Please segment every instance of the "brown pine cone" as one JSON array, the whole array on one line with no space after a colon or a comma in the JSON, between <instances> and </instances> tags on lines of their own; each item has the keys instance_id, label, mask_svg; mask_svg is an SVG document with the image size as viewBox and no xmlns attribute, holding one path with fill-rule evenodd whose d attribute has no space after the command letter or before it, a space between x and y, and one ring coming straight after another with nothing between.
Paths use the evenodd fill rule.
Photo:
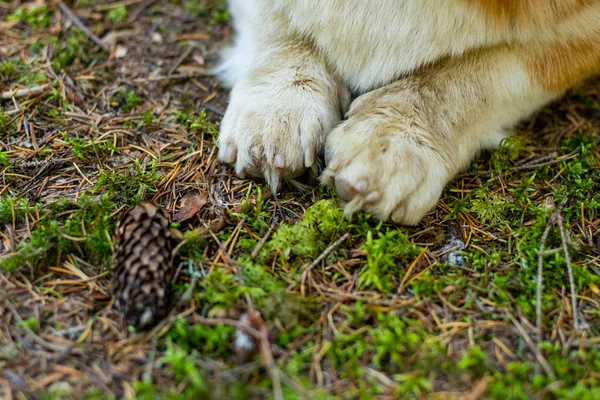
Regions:
<instances>
[{"instance_id":1,"label":"brown pine cone","mask_svg":"<svg viewBox=\"0 0 600 400\"><path fill-rule=\"evenodd\" d=\"M170 299L170 284L174 270L173 263L174 249L177 243L169 226L169 221L162 209L149 202L142 202L126 214L117 224L115 252L113 258L112 280L113 290L115 297L115 306L124 316L127 323L138 328L148 328L155 324L166 314Z\"/></svg>"}]
</instances>

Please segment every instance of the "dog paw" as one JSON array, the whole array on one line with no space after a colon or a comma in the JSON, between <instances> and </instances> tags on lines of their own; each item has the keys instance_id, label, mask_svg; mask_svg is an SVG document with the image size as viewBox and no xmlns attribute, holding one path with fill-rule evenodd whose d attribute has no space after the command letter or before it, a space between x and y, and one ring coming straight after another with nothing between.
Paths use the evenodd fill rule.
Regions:
<instances>
[{"instance_id":1,"label":"dog paw","mask_svg":"<svg viewBox=\"0 0 600 400\"><path fill-rule=\"evenodd\" d=\"M343 110L343 104L349 96L346 91L337 81L327 74L302 75L297 71L287 71L283 70L270 73L257 71L245 80L238 83L232 90L230 103L222 122L218 141L220 149L218 156L220 161L234 165L236 173L243 178L246 174L257 177L264 177L274 193L276 193L281 179L292 179L307 170L317 173L317 156L323 149L327 135L340 120Z\"/></svg>"},{"instance_id":2,"label":"dog paw","mask_svg":"<svg viewBox=\"0 0 600 400\"><path fill-rule=\"evenodd\" d=\"M334 186L342 200L346 201L345 212L349 215L360 210L367 212L382 220L391 220L396 223L407 225L417 224L435 205L451 174L451 169L444 155L444 151L439 151L444 142L432 134L425 124L418 120L416 108L399 106L395 103L372 101L367 98L358 99L352 106L349 115L349 119L339 126L328 136L325 152L327 167L322 176L322 182Z\"/></svg>"}]
</instances>

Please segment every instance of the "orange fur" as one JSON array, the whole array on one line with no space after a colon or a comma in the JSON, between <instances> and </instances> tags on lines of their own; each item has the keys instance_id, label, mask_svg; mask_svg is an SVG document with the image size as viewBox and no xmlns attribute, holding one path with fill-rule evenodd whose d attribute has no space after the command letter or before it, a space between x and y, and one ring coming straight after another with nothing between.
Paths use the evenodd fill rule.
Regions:
<instances>
[{"instance_id":1,"label":"orange fur","mask_svg":"<svg viewBox=\"0 0 600 400\"><path fill-rule=\"evenodd\" d=\"M526 28L540 26L545 26L559 21L583 10L584 8L599 2L598 0L464 0L482 9L488 19L502 28Z\"/></svg>"},{"instance_id":2,"label":"orange fur","mask_svg":"<svg viewBox=\"0 0 600 400\"><path fill-rule=\"evenodd\" d=\"M568 41L567 43L554 43L548 46L542 46L527 54L526 64L533 80L542 85L545 89L550 91L561 92L583 80L592 76L600 71L600 33L587 38Z\"/></svg>"}]
</instances>

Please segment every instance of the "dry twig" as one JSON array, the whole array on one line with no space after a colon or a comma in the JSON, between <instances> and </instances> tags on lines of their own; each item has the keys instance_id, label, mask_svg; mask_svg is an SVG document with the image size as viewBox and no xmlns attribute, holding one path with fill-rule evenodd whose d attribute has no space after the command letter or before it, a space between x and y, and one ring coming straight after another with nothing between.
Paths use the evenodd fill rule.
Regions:
<instances>
[{"instance_id":1,"label":"dry twig","mask_svg":"<svg viewBox=\"0 0 600 400\"><path fill-rule=\"evenodd\" d=\"M80 29L96 44L100 47L107 52L110 51L109 46L105 43L97 36L87 28L85 24L73 13L67 5L61 2L59 5L60 8L73 23Z\"/></svg>"},{"instance_id":2,"label":"dry twig","mask_svg":"<svg viewBox=\"0 0 600 400\"><path fill-rule=\"evenodd\" d=\"M301 277L300 282L304 282L308 273L318 265L322 261L332 252L338 247L346 240L347 240L350 235L349 233L345 233L344 235L337 240L322 252L304 271ZM288 290L292 290L297 283L296 280L289 285Z\"/></svg>"},{"instance_id":3,"label":"dry twig","mask_svg":"<svg viewBox=\"0 0 600 400\"><path fill-rule=\"evenodd\" d=\"M558 212L557 219L557 224L560 232L563 250L564 252L569 280L570 285L573 325L575 329L583 329L585 324L581 322L578 315L577 302L576 298L577 296L576 290L571 262L570 254L568 246L566 231L563 216Z\"/></svg>"},{"instance_id":4,"label":"dry twig","mask_svg":"<svg viewBox=\"0 0 600 400\"><path fill-rule=\"evenodd\" d=\"M7 100L13 98L28 97L35 96L41 94L47 90L50 86L48 83L43 85L37 86L29 88L20 89L4 92L0 95L3 100Z\"/></svg>"},{"instance_id":5,"label":"dry twig","mask_svg":"<svg viewBox=\"0 0 600 400\"><path fill-rule=\"evenodd\" d=\"M543 283L543 272L544 258L546 255L545 247L548 236L554 223L556 210L550 215L547 223L541 238L540 247L538 255L537 286L536 284L536 317L537 337L538 343L541 343L543 339L542 314L542 305Z\"/></svg>"},{"instance_id":6,"label":"dry twig","mask_svg":"<svg viewBox=\"0 0 600 400\"><path fill-rule=\"evenodd\" d=\"M530 348L530 350L534 353L537 360L539 364L543 369L546 374L553 380L557 379L554 372L542 354L538 347L527 333L527 332L520 322L511 314L507 313L508 317L515 326L527 344Z\"/></svg>"}]
</instances>

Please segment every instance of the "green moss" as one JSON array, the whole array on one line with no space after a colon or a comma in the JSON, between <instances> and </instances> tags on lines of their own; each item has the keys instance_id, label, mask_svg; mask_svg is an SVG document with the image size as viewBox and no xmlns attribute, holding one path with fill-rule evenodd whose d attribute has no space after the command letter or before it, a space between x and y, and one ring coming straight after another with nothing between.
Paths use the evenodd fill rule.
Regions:
<instances>
[{"instance_id":1,"label":"green moss","mask_svg":"<svg viewBox=\"0 0 600 400\"><path fill-rule=\"evenodd\" d=\"M200 263L205 261L206 257L204 254L204 249L206 248L207 244L206 240L199 234L200 230L204 231L203 227L196 230L188 231L184 233L184 239L185 243L183 247L180 249L179 254L181 257L186 258L194 262Z\"/></svg>"},{"instance_id":2,"label":"green moss","mask_svg":"<svg viewBox=\"0 0 600 400\"><path fill-rule=\"evenodd\" d=\"M215 310L220 308L229 309L236 305L245 293L257 293L260 295L263 291L259 288L248 288L240 286L237 282L234 275L225 272L221 270L215 269L209 273L201 280L200 285L201 290L197 295L199 301L209 307Z\"/></svg>"},{"instance_id":3,"label":"green moss","mask_svg":"<svg viewBox=\"0 0 600 400\"><path fill-rule=\"evenodd\" d=\"M125 91L120 94L121 98L118 102L122 104L119 108L122 112L128 112L134 110L136 106L140 104L141 100L135 93L134 91Z\"/></svg>"},{"instance_id":4,"label":"green moss","mask_svg":"<svg viewBox=\"0 0 600 400\"><path fill-rule=\"evenodd\" d=\"M60 237L60 231L56 222L52 221L42 228L38 229L32 231L29 240L20 242L16 251L0 258L0 269L9 272L14 272L27 265L35 265L43 260L47 254Z\"/></svg>"},{"instance_id":5,"label":"green moss","mask_svg":"<svg viewBox=\"0 0 600 400\"><path fill-rule=\"evenodd\" d=\"M186 111L174 110L173 113L175 117L177 123L182 124L180 125L186 126L189 124L190 118L193 112L193 107L191 107Z\"/></svg>"},{"instance_id":6,"label":"green moss","mask_svg":"<svg viewBox=\"0 0 600 400\"><path fill-rule=\"evenodd\" d=\"M111 9L108 14L108 18L110 22L116 25L122 24L127 18L127 10L124 4L119 6Z\"/></svg>"},{"instance_id":7,"label":"green moss","mask_svg":"<svg viewBox=\"0 0 600 400\"><path fill-rule=\"evenodd\" d=\"M55 71L68 70L73 67L77 63L81 65L86 65L93 61L100 61L106 58L106 54L94 52L92 46L88 41L87 35L75 27L68 36L63 32L58 36L50 36L43 39L43 41L53 48L52 66Z\"/></svg>"},{"instance_id":8,"label":"green moss","mask_svg":"<svg viewBox=\"0 0 600 400\"><path fill-rule=\"evenodd\" d=\"M20 71L22 63L19 61L9 60L0 63L0 73L4 79L9 80L15 79L20 75Z\"/></svg>"},{"instance_id":9,"label":"green moss","mask_svg":"<svg viewBox=\"0 0 600 400\"><path fill-rule=\"evenodd\" d=\"M34 317L28 318L30 319L19 321L16 325L30 330L34 332L38 331L39 324L39 320Z\"/></svg>"},{"instance_id":10,"label":"green moss","mask_svg":"<svg viewBox=\"0 0 600 400\"><path fill-rule=\"evenodd\" d=\"M118 154L119 152L115 145L110 141L95 142L93 137L89 140L69 136L66 132L61 132L63 142L71 147L73 154L77 156L80 160L85 161L91 158L104 158L113 154Z\"/></svg>"},{"instance_id":11,"label":"green moss","mask_svg":"<svg viewBox=\"0 0 600 400\"><path fill-rule=\"evenodd\" d=\"M486 369L486 361L487 355L482 350L479 346L476 345L467 350L463 350L461 359L458 364L458 368L463 369L470 370L478 374L482 374Z\"/></svg>"},{"instance_id":12,"label":"green moss","mask_svg":"<svg viewBox=\"0 0 600 400\"><path fill-rule=\"evenodd\" d=\"M273 235L271 240L266 243L261 252L261 258L276 252L284 263L296 259L304 259L317 257L331 242L349 229L349 225L338 206L332 201L323 200L318 202L307 210L302 220L296 224L280 226Z\"/></svg>"},{"instance_id":13,"label":"green moss","mask_svg":"<svg viewBox=\"0 0 600 400\"><path fill-rule=\"evenodd\" d=\"M14 219L16 223L21 222L24 218L26 213L31 209L27 200L22 198L14 198L6 196L0 200L0 226L11 225ZM1 156L0 159L1 162Z\"/></svg>"},{"instance_id":14,"label":"green moss","mask_svg":"<svg viewBox=\"0 0 600 400\"><path fill-rule=\"evenodd\" d=\"M68 235L74 237L85 237L83 244L85 254L89 256L91 260L102 265L108 265L112 251L111 240L111 235L114 230L115 218L112 214L116 208L114 203L110 200L108 196L104 194L99 201L95 201L86 196L82 196L77 203L77 208L72 217L65 221L62 231ZM64 244L65 250L73 251L72 246L66 243Z\"/></svg>"},{"instance_id":15,"label":"green moss","mask_svg":"<svg viewBox=\"0 0 600 400\"><path fill-rule=\"evenodd\" d=\"M334 200L322 200L318 201L306 211L303 217L302 224L306 227L316 230L319 234L327 240L334 239L346 233L349 229L349 222L345 217L341 208L336 203Z\"/></svg>"},{"instance_id":16,"label":"green moss","mask_svg":"<svg viewBox=\"0 0 600 400\"><path fill-rule=\"evenodd\" d=\"M209 121L207 117L206 110L202 109L196 118L190 121L190 130L195 134L207 134L211 136L216 138L218 134L219 130L216 124Z\"/></svg>"},{"instance_id":17,"label":"green moss","mask_svg":"<svg viewBox=\"0 0 600 400\"><path fill-rule=\"evenodd\" d=\"M230 348L230 344L234 341L235 331L234 327L224 326L217 326L213 327L201 325L189 325L184 319L178 319L172 326L166 335L167 338L187 352L197 351L206 356L210 355L214 357L226 355Z\"/></svg>"},{"instance_id":18,"label":"green moss","mask_svg":"<svg viewBox=\"0 0 600 400\"><path fill-rule=\"evenodd\" d=\"M6 153L4 153L1 149L0 151L0 167L6 167L10 165L10 162ZM2 122L0 119L0 124L1 126ZM1 116L0 114L0 118L1 120ZM0 125L0 129L1 131L1 127Z\"/></svg>"},{"instance_id":19,"label":"green moss","mask_svg":"<svg viewBox=\"0 0 600 400\"><path fill-rule=\"evenodd\" d=\"M370 338L375 351L375 355L373 359L374 364L380 366L387 364L393 365L396 369L400 367L404 364L406 358L415 352L421 345L425 337L424 331L418 322L402 317L394 313L377 313L375 316L375 327L369 331Z\"/></svg>"},{"instance_id":20,"label":"green moss","mask_svg":"<svg viewBox=\"0 0 600 400\"><path fill-rule=\"evenodd\" d=\"M512 162L523 156L526 148L527 142L524 137L515 135L506 138L502 140L499 147L492 155L492 164L497 173L501 174L507 171L511 166Z\"/></svg>"},{"instance_id":21,"label":"green moss","mask_svg":"<svg viewBox=\"0 0 600 400\"><path fill-rule=\"evenodd\" d=\"M201 16L206 10L206 8L201 0L184 0L182 3L184 10L188 13L195 16Z\"/></svg>"},{"instance_id":22,"label":"green moss","mask_svg":"<svg viewBox=\"0 0 600 400\"><path fill-rule=\"evenodd\" d=\"M211 14L211 19L210 23L213 24L223 24L227 22L231 19L231 16L229 12L227 7L223 4L214 8Z\"/></svg>"},{"instance_id":23,"label":"green moss","mask_svg":"<svg viewBox=\"0 0 600 400\"><path fill-rule=\"evenodd\" d=\"M70 37L65 40L57 40L55 50L55 56L52 61L52 66L54 70L59 71L65 69L67 69L73 65L75 61L82 53L81 38L77 36Z\"/></svg>"},{"instance_id":24,"label":"green moss","mask_svg":"<svg viewBox=\"0 0 600 400\"><path fill-rule=\"evenodd\" d=\"M420 398L433 391L433 387L428 377L418 373L411 373L409 374L400 374L394 375L394 380L399 383L399 387L395 390L394 395L403 397L408 396L415 396L415 398Z\"/></svg>"},{"instance_id":25,"label":"green moss","mask_svg":"<svg viewBox=\"0 0 600 400\"><path fill-rule=\"evenodd\" d=\"M285 290L287 286L278 277L273 274L264 266L250 260L250 257L243 255L239 259L244 285L255 289L253 295L254 299L256 301Z\"/></svg>"},{"instance_id":26,"label":"green moss","mask_svg":"<svg viewBox=\"0 0 600 400\"><path fill-rule=\"evenodd\" d=\"M470 211L474 213L481 222L495 224L500 224L506 222L510 215L511 211L515 210L514 204L513 206L506 197L495 193L492 193L487 190L482 188L475 191L472 197Z\"/></svg>"},{"instance_id":27,"label":"green moss","mask_svg":"<svg viewBox=\"0 0 600 400\"><path fill-rule=\"evenodd\" d=\"M370 230L367 234L366 243L360 248L367 252L367 265L361 269L358 282L361 289L375 289L387 293L391 291L394 286L394 283L401 279L406 267L407 262L418 254L420 250L409 241L406 234L398 230L392 230L385 233L379 232L375 234Z\"/></svg>"},{"instance_id":28,"label":"green moss","mask_svg":"<svg viewBox=\"0 0 600 400\"><path fill-rule=\"evenodd\" d=\"M155 192L154 186L160 178L156 172L156 165L154 160L149 167L140 165L136 159L134 170L123 173L112 171L101 171L94 189L93 193L106 193L111 200L119 205L127 205L132 206L139 202L145 192Z\"/></svg>"},{"instance_id":29,"label":"green moss","mask_svg":"<svg viewBox=\"0 0 600 400\"><path fill-rule=\"evenodd\" d=\"M171 371L173 378L178 382L186 380L190 383L187 388L191 389L195 396L206 396L206 383L199 369L195 366L194 362L195 354L190 355L185 351L177 347L170 341L168 341L165 354L160 360L161 363L165 365L167 369Z\"/></svg>"},{"instance_id":30,"label":"green moss","mask_svg":"<svg viewBox=\"0 0 600 400\"><path fill-rule=\"evenodd\" d=\"M7 21L12 21L17 20L26 22L30 27L30 28L34 30L46 28L50 25L49 9L44 5L34 7L23 7L19 8L7 17Z\"/></svg>"},{"instance_id":31,"label":"green moss","mask_svg":"<svg viewBox=\"0 0 600 400\"><path fill-rule=\"evenodd\" d=\"M27 85L36 85L43 84L48 82L48 79L45 73L41 72L32 72L25 74L21 79L20 77L19 82L24 84Z\"/></svg>"},{"instance_id":32,"label":"green moss","mask_svg":"<svg viewBox=\"0 0 600 400\"><path fill-rule=\"evenodd\" d=\"M42 263L46 257L60 253L69 254L82 250L88 255L90 260L99 265L108 265L112 249L110 235L114 228L115 219L112 215L115 209L115 204L111 202L107 196L103 196L98 202L86 196L82 196L77 204L67 206L73 211L63 223L52 219L50 213L46 210L37 228L32 231L29 239L21 242L15 252L0 259L0 269L13 272L28 264L35 266ZM7 200L0 203L0 216L5 219L13 216L7 211L12 200ZM25 203L21 202L17 208L18 212L17 216L23 215L28 209Z\"/></svg>"},{"instance_id":33,"label":"green moss","mask_svg":"<svg viewBox=\"0 0 600 400\"><path fill-rule=\"evenodd\" d=\"M151 109L148 109L147 111L142 114L142 117L141 126L146 127L150 126L150 125L154 124L155 121L153 113Z\"/></svg>"},{"instance_id":34,"label":"green moss","mask_svg":"<svg viewBox=\"0 0 600 400\"><path fill-rule=\"evenodd\" d=\"M273 235L271 240L264 246L263 251L269 253L277 251L283 262L293 257L317 257L321 251L325 249L325 244L321 239L317 231L300 224L280 226Z\"/></svg>"}]
</instances>

